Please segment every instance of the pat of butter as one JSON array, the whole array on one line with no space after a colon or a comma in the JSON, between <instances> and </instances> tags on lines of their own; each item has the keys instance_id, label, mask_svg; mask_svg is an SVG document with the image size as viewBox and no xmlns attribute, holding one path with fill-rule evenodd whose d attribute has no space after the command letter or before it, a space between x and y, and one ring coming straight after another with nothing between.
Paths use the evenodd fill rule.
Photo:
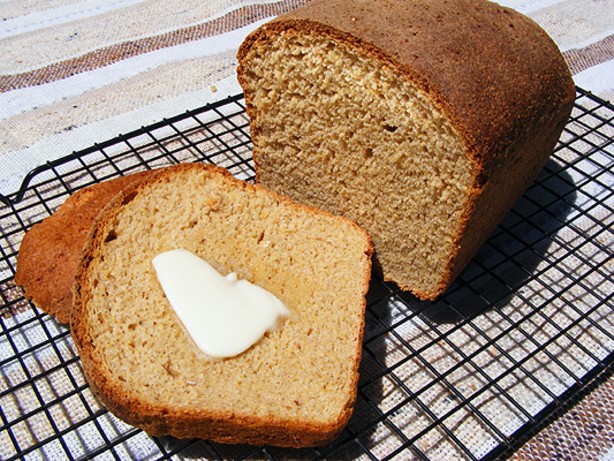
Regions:
<instances>
[{"instance_id":1,"label":"pat of butter","mask_svg":"<svg viewBox=\"0 0 614 461\"><path fill-rule=\"evenodd\" d=\"M203 259L184 249L176 249L157 255L152 261L159 281L165 294L176 314L196 345L207 355L218 358L233 357L245 351L262 338L267 331L275 328L279 318L289 314L289 310L276 296L264 289L245 280L241 280L233 273L224 276L219 273Z\"/></svg>"}]
</instances>

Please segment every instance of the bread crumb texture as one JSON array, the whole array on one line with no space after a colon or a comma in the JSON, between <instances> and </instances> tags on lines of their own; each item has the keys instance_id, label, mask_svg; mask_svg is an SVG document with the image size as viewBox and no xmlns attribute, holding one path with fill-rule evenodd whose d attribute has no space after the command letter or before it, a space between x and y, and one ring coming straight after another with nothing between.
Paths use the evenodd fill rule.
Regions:
<instances>
[{"instance_id":1,"label":"bread crumb texture","mask_svg":"<svg viewBox=\"0 0 614 461\"><path fill-rule=\"evenodd\" d=\"M373 1L316 0L271 22L249 35L238 51L238 77L246 95L258 182L299 201L346 216L365 227L374 240L376 260L385 278L425 299L434 299L446 289L545 164L569 116L575 93L570 73L553 41L530 19L492 2L471 0Z\"/></svg>"},{"instance_id":2,"label":"bread crumb texture","mask_svg":"<svg viewBox=\"0 0 614 461\"><path fill-rule=\"evenodd\" d=\"M370 274L371 243L366 233L351 221L296 204L279 195L235 179L215 168L198 165L179 165L130 192L101 221L80 279L78 311L73 327L87 376L105 403L122 418L157 435L168 433L180 437L200 437L223 441L288 445L309 445L322 443L338 433L349 417L355 397L364 319L365 298ZM216 360L205 357L190 340L172 310L158 282L151 261L155 255L177 248L185 248L209 262L222 274L232 272L272 292L292 310L292 314L247 351L234 359Z\"/></svg>"},{"instance_id":3,"label":"bread crumb texture","mask_svg":"<svg viewBox=\"0 0 614 461\"><path fill-rule=\"evenodd\" d=\"M354 48L321 35L288 33L275 36L267 45L267 52L254 54L249 65L249 73L258 76L250 87L257 109L254 129L257 134L258 181L290 196L352 218L362 224L367 223L376 248L379 262L389 278L403 281L407 285L423 287L424 291L435 291L452 254L461 215L468 202L474 178L472 161L464 154L464 147L449 121L424 93L409 81L398 78L392 70Z\"/></svg>"}]
</instances>

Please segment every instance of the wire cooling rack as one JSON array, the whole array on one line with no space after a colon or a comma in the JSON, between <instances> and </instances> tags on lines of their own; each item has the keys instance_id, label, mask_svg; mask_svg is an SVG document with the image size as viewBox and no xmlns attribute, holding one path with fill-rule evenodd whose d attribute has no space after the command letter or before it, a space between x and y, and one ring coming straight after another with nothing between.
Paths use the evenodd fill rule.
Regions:
<instances>
[{"instance_id":1,"label":"wire cooling rack","mask_svg":"<svg viewBox=\"0 0 614 461\"><path fill-rule=\"evenodd\" d=\"M113 417L94 397L87 386L68 329L33 307L13 283L17 253L25 230L51 214L74 190L117 176L180 162L210 162L228 168L235 176L250 181L254 179L248 121L240 95L113 139L43 166L29 173L17 193L0 197L0 292L3 300L0 309L0 459L267 459L486 459L505 458L549 420L611 374L614 355L613 250L614 138L613 107L579 89L577 103L555 153L536 181L505 219L444 297L434 302L422 302L376 279L369 292L359 393L354 414L343 434L328 447L298 450L216 444L201 440L179 440L168 437L153 438Z\"/></svg>"}]
</instances>

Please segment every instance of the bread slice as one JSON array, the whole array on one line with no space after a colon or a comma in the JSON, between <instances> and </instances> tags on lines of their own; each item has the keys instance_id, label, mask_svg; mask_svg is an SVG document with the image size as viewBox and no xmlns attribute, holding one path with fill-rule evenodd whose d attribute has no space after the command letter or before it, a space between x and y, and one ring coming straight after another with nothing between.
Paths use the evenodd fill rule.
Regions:
<instances>
[{"instance_id":1,"label":"bread slice","mask_svg":"<svg viewBox=\"0 0 614 461\"><path fill-rule=\"evenodd\" d=\"M98 214L113 198L121 190L152 173L148 171L117 178L99 183L80 190L69 197L51 216L36 224L25 234L19 249L15 278L15 283L24 290L25 297L31 300L38 308L55 317L59 323L69 323L72 309L75 280L81 259L83 250Z\"/></svg>"},{"instance_id":2,"label":"bread slice","mask_svg":"<svg viewBox=\"0 0 614 461\"><path fill-rule=\"evenodd\" d=\"M510 9L482 0L316 0L267 24L250 34L238 50L238 77L246 96L258 183L301 201L351 218L370 232L384 278L424 299L434 299L447 288L546 163L569 116L576 95L569 70L555 44L533 21Z\"/></svg>"},{"instance_id":3,"label":"bread slice","mask_svg":"<svg viewBox=\"0 0 614 461\"><path fill-rule=\"evenodd\" d=\"M334 438L348 421L355 401L364 321L365 299L370 277L372 245L367 233L350 220L295 203L285 197L232 177L223 169L197 164L173 166L121 193L99 221L83 260L71 329L82 360L84 372L94 392L113 414L153 435L170 435L181 438L197 437L222 442L298 446L320 445ZM269 333L247 351L234 358L215 360L205 357L188 338L165 297L153 269L152 260L158 253L182 247L212 264L222 275L231 272L274 293L292 312L281 327Z\"/></svg>"}]
</instances>

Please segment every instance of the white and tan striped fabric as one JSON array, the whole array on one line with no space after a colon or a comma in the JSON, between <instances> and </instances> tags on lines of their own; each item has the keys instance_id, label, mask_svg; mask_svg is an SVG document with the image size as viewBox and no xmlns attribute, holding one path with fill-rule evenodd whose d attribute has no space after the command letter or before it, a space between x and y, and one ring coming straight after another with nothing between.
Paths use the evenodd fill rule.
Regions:
<instances>
[{"instance_id":1,"label":"white and tan striped fabric","mask_svg":"<svg viewBox=\"0 0 614 461\"><path fill-rule=\"evenodd\" d=\"M302 3L298 0L267 1L263 0L181 0L174 2L159 0L0 0L0 7L0 82L0 193L9 193L17 188L25 172L37 165L142 126L241 91L235 79L235 51L247 33L263 22Z\"/></svg>"},{"instance_id":2,"label":"white and tan striped fabric","mask_svg":"<svg viewBox=\"0 0 614 461\"><path fill-rule=\"evenodd\" d=\"M172 115L240 91L235 78L235 51L247 33L276 15L299 6L308 0L180 0L173 2L158 0L0 0L0 152L0 193L14 192L26 172L37 165ZM504 4L531 16L549 32L562 49L578 84L611 101L614 91L614 0L586 1L580 0L499 0Z\"/></svg>"}]
</instances>

